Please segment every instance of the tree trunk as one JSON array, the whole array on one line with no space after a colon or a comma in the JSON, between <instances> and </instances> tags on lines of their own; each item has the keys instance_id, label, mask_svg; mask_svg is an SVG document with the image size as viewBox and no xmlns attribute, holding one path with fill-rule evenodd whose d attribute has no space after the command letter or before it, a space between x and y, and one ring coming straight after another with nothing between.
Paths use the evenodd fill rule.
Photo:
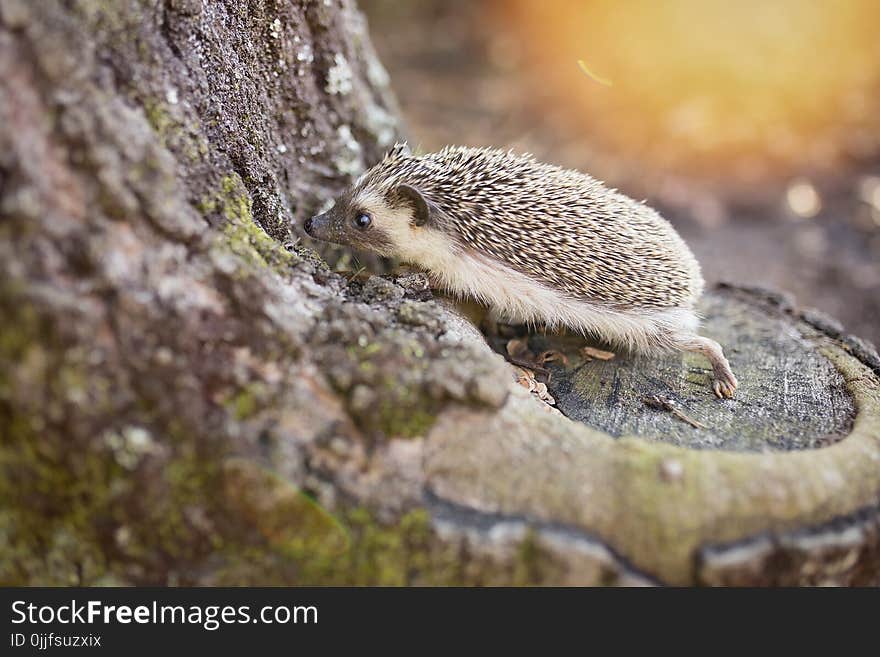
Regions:
<instances>
[{"instance_id":1,"label":"tree trunk","mask_svg":"<svg viewBox=\"0 0 880 657\"><path fill-rule=\"evenodd\" d=\"M554 365L549 390L559 409L548 407L542 386L518 387L514 372L464 319L430 294L424 275L346 279L332 273L293 230L396 139L400 127L386 74L372 51L363 18L350 2L46 1L0 0L0 468L0 581L6 584L646 583L877 582L880 473L880 365L876 353L829 322L753 292L726 289L706 298L707 330L723 340L743 384L737 401L711 399L703 363L675 358L656 363L586 360L571 339L532 335L531 348L566 351L568 364ZM643 405L648 394L663 396L705 429Z\"/></svg>"}]
</instances>

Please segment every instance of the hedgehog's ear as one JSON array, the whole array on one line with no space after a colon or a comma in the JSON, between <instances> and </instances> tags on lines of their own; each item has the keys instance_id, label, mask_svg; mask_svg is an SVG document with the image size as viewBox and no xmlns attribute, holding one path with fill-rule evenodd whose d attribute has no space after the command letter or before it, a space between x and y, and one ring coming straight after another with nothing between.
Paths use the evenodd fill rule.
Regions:
<instances>
[{"instance_id":1,"label":"hedgehog's ear","mask_svg":"<svg viewBox=\"0 0 880 657\"><path fill-rule=\"evenodd\" d=\"M396 192L399 197L406 200L413 206L414 212L414 225L419 226L423 226L427 224L431 221L433 207L418 189L409 185L401 184L396 187Z\"/></svg>"}]
</instances>

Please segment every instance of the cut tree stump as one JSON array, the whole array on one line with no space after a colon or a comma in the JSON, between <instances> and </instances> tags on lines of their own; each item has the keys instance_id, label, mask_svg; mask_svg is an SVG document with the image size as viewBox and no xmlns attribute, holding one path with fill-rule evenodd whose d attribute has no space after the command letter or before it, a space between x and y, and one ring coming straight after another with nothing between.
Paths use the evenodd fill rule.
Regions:
<instances>
[{"instance_id":1,"label":"cut tree stump","mask_svg":"<svg viewBox=\"0 0 880 657\"><path fill-rule=\"evenodd\" d=\"M711 369L697 357L677 355L657 360L619 355L607 360L583 358L580 338L536 335L528 337L532 353L554 350L567 356L547 364L552 374L548 387L561 413L536 414L513 402L504 413L456 418L448 430L441 424L430 437L433 449L426 465L434 503L459 510L458 515L489 530L493 524L529 522L586 544L601 544L624 571L650 581L677 584L770 584L877 583L880 572L880 525L877 520L880 477L880 360L872 346L844 334L839 324L815 311L799 311L783 294L724 285L702 300L706 334L722 343L741 384L734 400L719 400L710 393ZM643 402L651 395L667 398L700 428Z\"/></svg>"}]
</instances>

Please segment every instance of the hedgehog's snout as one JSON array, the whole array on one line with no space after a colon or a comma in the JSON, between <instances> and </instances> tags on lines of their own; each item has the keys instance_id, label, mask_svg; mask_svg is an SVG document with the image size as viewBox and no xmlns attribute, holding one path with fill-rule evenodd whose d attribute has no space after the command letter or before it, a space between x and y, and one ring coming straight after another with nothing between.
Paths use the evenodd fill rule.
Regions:
<instances>
[{"instance_id":1,"label":"hedgehog's snout","mask_svg":"<svg viewBox=\"0 0 880 657\"><path fill-rule=\"evenodd\" d=\"M320 240L329 241L330 237L330 232L332 221L329 213L325 212L314 216L305 220L303 227L304 232L311 237Z\"/></svg>"}]
</instances>

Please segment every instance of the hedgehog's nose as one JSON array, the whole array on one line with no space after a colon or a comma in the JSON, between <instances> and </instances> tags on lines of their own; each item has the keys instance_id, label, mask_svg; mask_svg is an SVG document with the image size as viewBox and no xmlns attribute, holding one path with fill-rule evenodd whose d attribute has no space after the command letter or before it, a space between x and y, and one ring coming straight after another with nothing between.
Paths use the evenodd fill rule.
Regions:
<instances>
[{"instance_id":1,"label":"hedgehog's nose","mask_svg":"<svg viewBox=\"0 0 880 657\"><path fill-rule=\"evenodd\" d=\"M303 228L306 234L310 235L313 221L313 217L305 220L304 225L303 223Z\"/></svg>"}]
</instances>

